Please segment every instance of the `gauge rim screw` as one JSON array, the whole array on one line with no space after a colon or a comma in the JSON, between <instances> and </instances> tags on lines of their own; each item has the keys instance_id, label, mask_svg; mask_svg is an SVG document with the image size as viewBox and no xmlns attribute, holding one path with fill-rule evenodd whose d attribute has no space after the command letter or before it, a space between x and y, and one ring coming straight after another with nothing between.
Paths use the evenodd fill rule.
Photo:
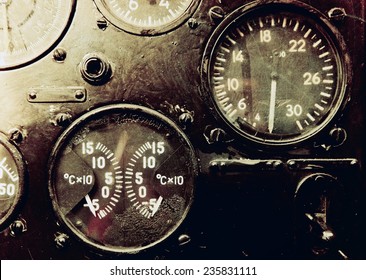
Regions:
<instances>
[{"instance_id":1,"label":"gauge rim screw","mask_svg":"<svg viewBox=\"0 0 366 280\"><path fill-rule=\"evenodd\" d=\"M24 219L17 219L9 226L10 234L13 237L19 236L21 234L27 231L27 227L26 222Z\"/></svg>"},{"instance_id":2,"label":"gauge rim screw","mask_svg":"<svg viewBox=\"0 0 366 280\"><path fill-rule=\"evenodd\" d=\"M192 29L196 29L199 25L198 21L194 18L189 18L189 20L187 22L188 26Z\"/></svg>"},{"instance_id":3,"label":"gauge rim screw","mask_svg":"<svg viewBox=\"0 0 366 280\"><path fill-rule=\"evenodd\" d=\"M181 234L178 238L179 245L182 246L183 246L191 242L191 237L187 234Z\"/></svg>"},{"instance_id":4,"label":"gauge rim screw","mask_svg":"<svg viewBox=\"0 0 366 280\"><path fill-rule=\"evenodd\" d=\"M108 25L108 23L106 19L105 18L101 18L97 20L97 25L100 30L105 31L107 29Z\"/></svg>"},{"instance_id":5,"label":"gauge rim screw","mask_svg":"<svg viewBox=\"0 0 366 280\"><path fill-rule=\"evenodd\" d=\"M226 133L223 129L219 128L215 128L211 130L209 134L209 139L211 143L225 143Z\"/></svg>"},{"instance_id":6,"label":"gauge rim screw","mask_svg":"<svg viewBox=\"0 0 366 280\"><path fill-rule=\"evenodd\" d=\"M54 241L57 249L61 249L65 248L69 245L69 241L70 237L66 233L58 232L55 235Z\"/></svg>"},{"instance_id":7,"label":"gauge rim screw","mask_svg":"<svg viewBox=\"0 0 366 280\"><path fill-rule=\"evenodd\" d=\"M347 15L347 14L344 8L336 7L334 7L328 11L328 16L330 19L339 21L344 20L344 19Z\"/></svg>"},{"instance_id":8,"label":"gauge rim screw","mask_svg":"<svg viewBox=\"0 0 366 280\"><path fill-rule=\"evenodd\" d=\"M57 62L61 63L65 61L67 56L67 53L65 49L61 48L57 48L54 52L53 55L53 59Z\"/></svg>"},{"instance_id":9,"label":"gauge rim screw","mask_svg":"<svg viewBox=\"0 0 366 280\"><path fill-rule=\"evenodd\" d=\"M342 145L346 142L347 138L347 133L345 129L337 127L338 128L334 128L329 132L329 136L331 137L333 143L332 144L333 147L337 147Z\"/></svg>"},{"instance_id":10,"label":"gauge rim screw","mask_svg":"<svg viewBox=\"0 0 366 280\"><path fill-rule=\"evenodd\" d=\"M181 123L185 125L189 125L193 123L194 122L194 118L192 114L187 112L183 112L185 113L182 113L179 117L180 124Z\"/></svg>"},{"instance_id":11,"label":"gauge rim screw","mask_svg":"<svg viewBox=\"0 0 366 280\"><path fill-rule=\"evenodd\" d=\"M210 8L209 13L208 13L211 20L212 21L215 23L217 23L221 21L224 17L225 16L225 12L222 7L218 6L214 6Z\"/></svg>"},{"instance_id":12,"label":"gauge rim screw","mask_svg":"<svg viewBox=\"0 0 366 280\"><path fill-rule=\"evenodd\" d=\"M24 139L24 135L22 130L18 128L14 128L10 130L8 134L9 134L9 140L17 144L20 144Z\"/></svg>"},{"instance_id":13,"label":"gauge rim screw","mask_svg":"<svg viewBox=\"0 0 366 280\"><path fill-rule=\"evenodd\" d=\"M71 114L67 113L58 113L55 118L56 124L59 126L63 126L61 127L68 125L70 122L72 117Z\"/></svg>"}]
</instances>

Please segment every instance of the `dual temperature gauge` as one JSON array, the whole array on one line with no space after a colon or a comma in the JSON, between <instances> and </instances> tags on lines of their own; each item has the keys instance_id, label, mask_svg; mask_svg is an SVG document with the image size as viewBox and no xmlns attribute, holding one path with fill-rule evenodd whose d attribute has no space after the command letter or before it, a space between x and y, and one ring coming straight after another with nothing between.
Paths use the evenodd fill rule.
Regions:
<instances>
[{"instance_id":1,"label":"dual temperature gauge","mask_svg":"<svg viewBox=\"0 0 366 280\"><path fill-rule=\"evenodd\" d=\"M214 32L205 50L202 66L202 77L204 89L219 115L235 131L240 135L262 144L281 145L292 144L307 139L320 131L334 118L346 99L346 89L350 82L350 67L344 44L338 31L319 13L307 6L293 1L289 4L285 4L280 1L273 1L267 4L256 3L242 7L227 16Z\"/></svg>"},{"instance_id":2,"label":"dual temperature gauge","mask_svg":"<svg viewBox=\"0 0 366 280\"><path fill-rule=\"evenodd\" d=\"M183 221L190 207L193 197L194 182L197 174L197 164L192 147L188 140L177 126L161 114L146 108L133 105L111 105L90 112L78 119L65 131L56 144L51 161L49 187L54 207L59 217L72 232L84 242L102 250L114 252L134 252L154 245L168 237Z\"/></svg>"}]
</instances>

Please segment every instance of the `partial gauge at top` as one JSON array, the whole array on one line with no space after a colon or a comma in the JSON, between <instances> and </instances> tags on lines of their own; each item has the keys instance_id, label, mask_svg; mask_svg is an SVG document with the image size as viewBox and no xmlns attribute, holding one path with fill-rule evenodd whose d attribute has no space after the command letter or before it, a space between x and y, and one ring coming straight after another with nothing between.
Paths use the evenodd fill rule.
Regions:
<instances>
[{"instance_id":1,"label":"partial gauge at top","mask_svg":"<svg viewBox=\"0 0 366 280\"><path fill-rule=\"evenodd\" d=\"M109 21L114 25L128 32L140 35L158 35L173 29L179 25L190 16L191 16L200 1L198 0L94 0L97 7L106 18Z\"/></svg>"},{"instance_id":2,"label":"partial gauge at top","mask_svg":"<svg viewBox=\"0 0 366 280\"><path fill-rule=\"evenodd\" d=\"M49 0L45 1L29 0L0 0L0 70L10 69L24 65L32 62L43 55L54 46L64 33L71 19L75 4L75 0Z\"/></svg>"},{"instance_id":3,"label":"partial gauge at top","mask_svg":"<svg viewBox=\"0 0 366 280\"><path fill-rule=\"evenodd\" d=\"M276 145L294 144L309 138L323 129L335 116L346 99L346 88L349 84L351 75L348 55L346 54L344 44L338 31L328 23L325 17L308 6L292 1L290 5L273 0L267 4L254 4L240 8L228 16L218 27L210 39L206 48L202 65L202 76L205 91L209 96L219 114L238 134L258 143Z\"/></svg>"}]
</instances>

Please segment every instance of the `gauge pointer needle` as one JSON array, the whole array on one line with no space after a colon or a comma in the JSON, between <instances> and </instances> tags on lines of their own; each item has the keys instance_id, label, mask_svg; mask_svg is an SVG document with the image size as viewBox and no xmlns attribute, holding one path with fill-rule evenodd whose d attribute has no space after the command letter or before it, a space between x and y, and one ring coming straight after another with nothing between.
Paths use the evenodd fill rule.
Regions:
<instances>
[{"instance_id":1,"label":"gauge pointer needle","mask_svg":"<svg viewBox=\"0 0 366 280\"><path fill-rule=\"evenodd\" d=\"M162 202L163 198L164 197L160 196L159 197L155 204L154 203L154 208L152 210L151 217L155 215L155 214L158 210Z\"/></svg>"},{"instance_id":2,"label":"gauge pointer needle","mask_svg":"<svg viewBox=\"0 0 366 280\"><path fill-rule=\"evenodd\" d=\"M270 133L272 133L274 128L275 109L276 100L277 88L277 83L278 75L276 72L272 72L271 75L271 86L270 99L269 116L269 120L268 129Z\"/></svg>"},{"instance_id":3,"label":"gauge pointer needle","mask_svg":"<svg viewBox=\"0 0 366 280\"><path fill-rule=\"evenodd\" d=\"M94 216L95 217L96 217L96 213L94 205L93 205L90 197L88 193L85 197L85 199L87 203L86 205L88 206L91 212Z\"/></svg>"}]
</instances>

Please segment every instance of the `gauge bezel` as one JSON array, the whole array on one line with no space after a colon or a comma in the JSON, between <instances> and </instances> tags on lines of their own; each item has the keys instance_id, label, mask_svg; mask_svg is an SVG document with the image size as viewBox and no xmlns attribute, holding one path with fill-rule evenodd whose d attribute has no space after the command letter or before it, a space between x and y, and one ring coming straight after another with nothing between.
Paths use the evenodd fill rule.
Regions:
<instances>
[{"instance_id":1,"label":"gauge bezel","mask_svg":"<svg viewBox=\"0 0 366 280\"><path fill-rule=\"evenodd\" d=\"M39 60L41 59L51 52L51 50L55 48L64 37L68 31L70 27L73 20L76 9L77 1L75 0L67 0L70 4L70 8L67 14L68 15L68 19L66 20L61 32L59 34L53 41L48 44L47 43L48 47L44 49L40 52L36 52L31 56L28 59L27 57L21 62L9 63L5 66L0 65L0 71L12 70L15 69L22 68L34 63ZM66 0L61 0L61 1L65 1Z\"/></svg>"},{"instance_id":2,"label":"gauge bezel","mask_svg":"<svg viewBox=\"0 0 366 280\"><path fill-rule=\"evenodd\" d=\"M16 166L19 178L18 186L18 190L14 199L12 206L4 217L0 219L0 231L6 228L14 219L19 212L25 193L26 171L25 163L22 155L15 145L9 142L6 136L0 133L0 143L9 153L12 157Z\"/></svg>"},{"instance_id":3,"label":"gauge bezel","mask_svg":"<svg viewBox=\"0 0 366 280\"><path fill-rule=\"evenodd\" d=\"M211 106L211 110L214 116L233 132L235 138L248 140L252 143L257 144L261 146L265 145L271 147L287 147L309 141L332 124L340 115L349 100L349 89L352 79L352 70L351 61L347 51L345 42L342 36L336 27L332 25L324 15L313 7L299 1L281 0L274 0L272 1L257 1L241 6L233 11L216 27L208 40L202 56L201 69L201 89L203 96ZM328 41L335 53L338 77L337 86L333 100L334 105L323 117L317 126L302 133L296 136L286 138L285 135L268 137L269 133L263 133L249 127L249 125L241 129L232 124L221 110L214 98L211 88L210 76L211 66L214 51L220 40L227 30L231 28L236 22L244 19L249 15L263 9L288 12L307 17L321 28L321 33Z\"/></svg>"},{"instance_id":4,"label":"gauge bezel","mask_svg":"<svg viewBox=\"0 0 366 280\"><path fill-rule=\"evenodd\" d=\"M200 4L202 0L192 0L188 8L177 18L170 22L166 24L162 24L161 26L151 28L144 28L133 25L116 16L104 5L103 0L93 0L97 8L107 21L117 28L131 34L145 36L155 36L164 34L174 30L180 26L193 15L197 8Z\"/></svg>"},{"instance_id":5,"label":"gauge bezel","mask_svg":"<svg viewBox=\"0 0 366 280\"><path fill-rule=\"evenodd\" d=\"M60 135L53 148L51 153L48 165L48 189L54 211L58 219L71 234L84 244L88 245L92 249L107 253L116 253L120 254L129 253L136 253L160 244L171 236L181 225L185 220L193 203L194 195L194 185L197 179L199 170L198 162L193 145L185 134L172 120L160 113L152 109L143 106L131 104L114 104L103 106L92 110L80 116ZM192 191L189 202L181 216L179 222L174 225L163 237L147 245L136 248L123 247L121 246L109 247L105 245L94 242L77 229L75 225L69 221L61 211L57 199L56 187L54 183L55 172L60 153L74 136L86 125L91 121L96 120L100 116L102 117L117 113L122 115L127 112L131 112L137 115L147 116L163 124L173 131L175 131L177 136L181 138L180 141L184 142L189 150L192 166L191 166L193 182Z\"/></svg>"}]
</instances>

